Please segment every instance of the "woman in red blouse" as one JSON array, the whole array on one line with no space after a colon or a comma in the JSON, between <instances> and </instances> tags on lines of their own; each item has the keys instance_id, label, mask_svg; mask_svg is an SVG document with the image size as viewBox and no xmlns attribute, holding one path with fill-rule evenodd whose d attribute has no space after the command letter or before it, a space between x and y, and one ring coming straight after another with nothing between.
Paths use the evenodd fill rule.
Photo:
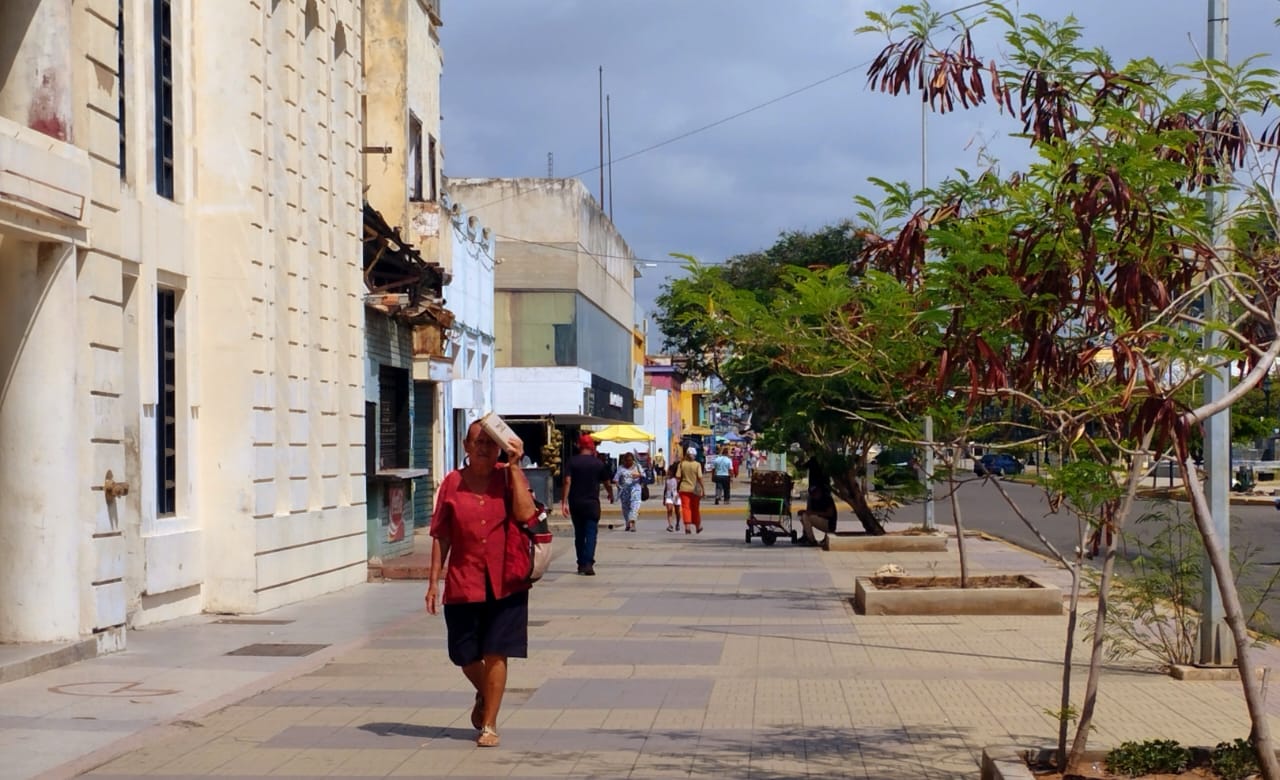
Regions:
<instances>
[{"instance_id":1,"label":"woman in red blouse","mask_svg":"<svg viewBox=\"0 0 1280 780\"><path fill-rule=\"evenodd\" d=\"M523 573L504 571L506 533L515 533L508 521L525 523L537 514L527 479L518 465L524 453L522 440L513 437L507 444L508 464L499 464L500 447L476 421L469 426L463 446L468 457L466 466L447 475L439 489L429 533L433 538L429 586L425 598L428 614L438 614L438 583L446 558L448 562L443 601L450 661L460 667L477 692L470 722L478 729L477 746L493 747L499 744L496 722L507 679L507 658L527 658L528 586Z\"/></svg>"}]
</instances>

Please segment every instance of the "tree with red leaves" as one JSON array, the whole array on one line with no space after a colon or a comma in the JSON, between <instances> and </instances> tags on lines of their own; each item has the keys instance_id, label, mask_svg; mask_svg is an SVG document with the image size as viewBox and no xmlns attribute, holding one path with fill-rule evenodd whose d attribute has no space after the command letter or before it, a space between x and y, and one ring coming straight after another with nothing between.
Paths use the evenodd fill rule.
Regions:
<instances>
[{"instance_id":1,"label":"tree with red leaves","mask_svg":"<svg viewBox=\"0 0 1280 780\"><path fill-rule=\"evenodd\" d=\"M1227 408L1258 384L1280 354L1280 255L1274 242L1277 208L1272 196L1278 132L1271 100L1280 90L1278 75L1249 61L1237 67L1202 60L1171 68L1146 59L1117 65L1104 50L1082 46L1083 31L1073 18L1054 21L987 3L979 16L944 34L941 18L924 4L871 15L868 30L884 33L889 40L868 71L869 86L894 95L915 92L937 112L992 105L1015 123L1010 135L1027 140L1035 159L1026 169L1007 175L993 168L975 177L957 176L912 197L915 208L889 229L866 237L862 265L890 274L917 298L918 311L946 311L950 316L928 335L933 351L902 381L905 387L934 388L934 405L960 394L972 409L991 402L1031 406L1064 457L1109 462L1114 451L1129 473L1128 490L1111 490L1096 503L1096 520L1114 541L1131 507L1138 472L1152 449L1176 454L1203 541L1222 594L1264 777L1280 780L1240 602L1221 540L1217 538L1188 446L1197 425ZM1082 759L1095 704L1115 546L1110 541L1104 562L1089 677L1070 756L1060 733L1060 755L1069 771ZM1208 187L1228 193L1230 224L1262 224L1247 252L1215 243L1203 201ZM1243 373L1226 397L1210 405L1188 406L1183 389L1213 371L1229 375L1235 367ZM971 31L981 21L999 25L1007 51L999 61L981 59ZM1209 288L1226 304L1221 312L1202 313L1200 302Z\"/></svg>"}]
</instances>

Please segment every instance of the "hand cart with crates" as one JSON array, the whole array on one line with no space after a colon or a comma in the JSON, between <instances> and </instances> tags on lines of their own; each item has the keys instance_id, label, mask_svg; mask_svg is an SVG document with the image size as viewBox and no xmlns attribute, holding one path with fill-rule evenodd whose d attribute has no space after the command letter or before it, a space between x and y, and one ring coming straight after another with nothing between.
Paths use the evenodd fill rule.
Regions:
<instances>
[{"instance_id":1,"label":"hand cart with crates","mask_svg":"<svg viewBox=\"0 0 1280 780\"><path fill-rule=\"evenodd\" d=\"M748 500L748 514L745 541L749 544L753 536L759 536L766 546L773 545L779 537L788 536L793 544L798 541L798 534L793 527L790 503L793 484L792 476L785 471L769 471L756 469L752 474L750 494Z\"/></svg>"}]
</instances>

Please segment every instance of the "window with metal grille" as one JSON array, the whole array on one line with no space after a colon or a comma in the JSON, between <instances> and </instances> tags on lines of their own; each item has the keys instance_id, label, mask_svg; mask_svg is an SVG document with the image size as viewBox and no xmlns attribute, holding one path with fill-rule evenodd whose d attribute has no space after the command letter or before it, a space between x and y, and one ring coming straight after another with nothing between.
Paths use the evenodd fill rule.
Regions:
<instances>
[{"instance_id":1,"label":"window with metal grille","mask_svg":"<svg viewBox=\"0 0 1280 780\"><path fill-rule=\"evenodd\" d=\"M155 134L155 177L157 194L170 199L174 198L175 189L174 166L174 131L172 21L171 0L154 0L153 22L154 34L155 102L156 129Z\"/></svg>"},{"instance_id":2,"label":"window with metal grille","mask_svg":"<svg viewBox=\"0 0 1280 780\"><path fill-rule=\"evenodd\" d=\"M434 136L428 135L427 154L427 199L434 202L437 198L438 194L437 183L437 166L436 162L437 150L437 142Z\"/></svg>"},{"instance_id":3,"label":"window with metal grille","mask_svg":"<svg viewBox=\"0 0 1280 780\"><path fill-rule=\"evenodd\" d=\"M155 410L156 467L155 474L157 516L176 514L176 334L175 319L177 294L175 290L159 289L157 295L157 392Z\"/></svg>"},{"instance_id":4,"label":"window with metal grille","mask_svg":"<svg viewBox=\"0 0 1280 780\"><path fill-rule=\"evenodd\" d=\"M126 178L127 159L126 122L125 19L125 0L118 0L117 15L117 58L118 134L118 167L121 180Z\"/></svg>"},{"instance_id":5,"label":"window with metal grille","mask_svg":"<svg viewBox=\"0 0 1280 780\"><path fill-rule=\"evenodd\" d=\"M409 405L409 371L381 365L379 375L379 469L409 468L410 464L410 451L411 435Z\"/></svg>"}]
</instances>

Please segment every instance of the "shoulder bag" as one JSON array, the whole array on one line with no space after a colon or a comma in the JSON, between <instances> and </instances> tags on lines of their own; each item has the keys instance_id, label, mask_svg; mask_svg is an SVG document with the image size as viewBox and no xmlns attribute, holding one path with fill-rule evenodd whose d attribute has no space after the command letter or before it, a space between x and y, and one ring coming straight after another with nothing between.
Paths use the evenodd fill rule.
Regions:
<instances>
[{"instance_id":1,"label":"shoulder bag","mask_svg":"<svg viewBox=\"0 0 1280 780\"><path fill-rule=\"evenodd\" d=\"M553 537L550 531L546 506L534 498L535 514L526 523L514 518L510 478L508 472L506 498L506 529L504 569L503 578L514 589L527 588L544 576L551 560Z\"/></svg>"}]
</instances>

